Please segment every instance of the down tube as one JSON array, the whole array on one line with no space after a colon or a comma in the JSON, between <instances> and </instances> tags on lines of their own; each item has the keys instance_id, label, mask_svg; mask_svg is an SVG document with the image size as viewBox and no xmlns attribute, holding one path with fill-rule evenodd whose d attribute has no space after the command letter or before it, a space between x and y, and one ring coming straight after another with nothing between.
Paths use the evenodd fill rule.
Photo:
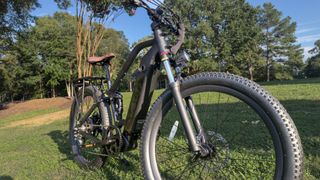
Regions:
<instances>
[{"instance_id":1,"label":"down tube","mask_svg":"<svg viewBox=\"0 0 320 180\"><path fill-rule=\"evenodd\" d=\"M129 107L125 123L125 132L131 135L139 135L140 133L148 111L153 93L157 86L158 79L160 75L160 71L155 69L153 65L155 64L155 59L159 57L157 55L159 51L157 46L153 45L151 49L148 52L142 59L140 66L140 71L137 76L134 85L133 93Z\"/></svg>"}]
</instances>

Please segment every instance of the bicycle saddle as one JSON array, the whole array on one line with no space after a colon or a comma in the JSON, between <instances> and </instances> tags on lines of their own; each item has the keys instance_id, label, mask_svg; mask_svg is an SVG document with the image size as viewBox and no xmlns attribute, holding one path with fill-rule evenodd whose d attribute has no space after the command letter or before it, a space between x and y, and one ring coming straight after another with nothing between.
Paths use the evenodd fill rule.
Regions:
<instances>
[{"instance_id":1,"label":"bicycle saddle","mask_svg":"<svg viewBox=\"0 0 320 180\"><path fill-rule=\"evenodd\" d=\"M108 65L113 57L114 59L115 55L112 53L110 53L103 56L99 57L94 56L92 57L90 57L88 59L88 63L92 64L93 65L97 64L98 63L102 63L100 64L108 63Z\"/></svg>"}]
</instances>

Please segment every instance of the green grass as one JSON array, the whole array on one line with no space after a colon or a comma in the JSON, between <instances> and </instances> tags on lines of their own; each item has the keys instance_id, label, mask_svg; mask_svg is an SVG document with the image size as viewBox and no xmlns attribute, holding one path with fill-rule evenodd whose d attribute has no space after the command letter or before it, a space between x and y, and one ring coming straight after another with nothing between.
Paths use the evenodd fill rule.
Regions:
<instances>
[{"instance_id":1,"label":"green grass","mask_svg":"<svg viewBox=\"0 0 320 180\"><path fill-rule=\"evenodd\" d=\"M109 158L103 169L92 171L80 169L74 162L70 153L70 148L67 139L68 119L50 124L37 127L23 127L3 129L0 130L0 179L4 178L25 179L141 179L141 172L139 166L139 155L137 150L125 153L125 157L130 161L130 164L125 164L121 160ZM306 179L320 179L320 153L319 149L320 141L320 79L314 79L312 80L298 80L293 83L289 82L282 82L285 84L272 83L264 84L264 87L280 100L290 114L298 129L302 140L305 154L305 175ZM256 135L247 137L243 136L235 137L235 139L239 138L234 146L238 151L234 153L233 157L242 156L248 152L248 145L260 145L265 142L261 140L264 136L262 131L257 128L252 132L247 131L253 129L246 126L254 126L254 124L247 124L246 119L255 119L255 117L243 116L246 112L245 107L232 100L222 99L224 103L223 106L236 112L227 119L240 119L236 125L233 121L221 125L222 130L215 130L220 133L227 139L238 133L250 133ZM16 120L23 119L51 112L39 111L9 117L5 119L5 123ZM131 93L124 93L124 106L127 110ZM175 120L176 111L168 115L169 119ZM205 99L206 95L202 95L194 99L199 103L201 98ZM241 174L231 174L229 175L240 178ZM243 130L242 132L232 132L236 128ZM157 97L162 91L161 90L154 92ZM247 163L246 165L250 170L252 163ZM268 167L268 164L262 164L261 167ZM213 109L218 108L215 103L212 107ZM179 139L179 131L176 138ZM247 138L241 140L240 137ZM208 107L203 106L204 110ZM239 172L238 168L235 172ZM215 125L209 123L208 125ZM174 163L178 162L173 160Z\"/></svg>"},{"instance_id":2,"label":"green grass","mask_svg":"<svg viewBox=\"0 0 320 180\"><path fill-rule=\"evenodd\" d=\"M316 83L316 84L320 82L320 78L310 78L306 79L302 79L286 80L279 81L281 80L279 80L267 82L262 82L258 84L265 85L276 85L293 84L309 84Z\"/></svg>"},{"instance_id":3,"label":"green grass","mask_svg":"<svg viewBox=\"0 0 320 180\"><path fill-rule=\"evenodd\" d=\"M111 159L107 162L108 166L103 170L89 171L80 169L74 162L70 154L70 150L67 138L68 123L66 118L65 120L56 122L49 125L46 125L39 127L4 129L0 131L0 154L1 152L0 161L1 166L0 171L0 178L7 176L12 177L15 179L91 179L112 179L113 176L116 180L116 176L131 177L135 174L137 178L140 173L138 165L138 156L137 152L129 152L132 154L131 158L134 165L131 167L119 168L123 171L119 171L117 162Z\"/></svg>"}]
</instances>

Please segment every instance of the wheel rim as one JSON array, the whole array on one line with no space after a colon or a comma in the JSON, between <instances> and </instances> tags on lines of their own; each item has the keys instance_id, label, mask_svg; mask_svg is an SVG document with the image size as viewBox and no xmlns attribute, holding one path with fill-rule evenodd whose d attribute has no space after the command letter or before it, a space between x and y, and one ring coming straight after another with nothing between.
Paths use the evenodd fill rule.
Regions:
<instances>
[{"instance_id":1,"label":"wheel rim","mask_svg":"<svg viewBox=\"0 0 320 180\"><path fill-rule=\"evenodd\" d=\"M180 119L177 110L171 106L173 101L166 104L163 112L164 116L162 120L160 131L156 136L154 132L150 141L150 151L151 155L150 160L153 171L155 176L161 175L165 179L206 178L219 178L223 177L238 178L240 177L245 178L259 178L263 177L270 178L281 176L282 159L279 157L282 153L279 137L275 132L275 128L270 121L268 116L250 98L231 89L215 86L204 86L184 91L183 96L187 96L197 91L202 91L192 96L202 123L206 122L202 125L206 128L206 132L213 140L217 150L217 154L211 159L199 158L195 161L190 161L195 156L190 153L184 134L181 122L180 122L175 136L172 142L168 141L174 123ZM153 127L154 131L158 131L161 122L157 120ZM202 93L210 89L211 93ZM260 111L260 116L255 113ZM210 113L204 113L200 111L208 112L208 109ZM153 141L156 137L158 141ZM248 101L245 103L241 100ZM211 121L205 120L210 118Z\"/></svg>"},{"instance_id":2,"label":"wheel rim","mask_svg":"<svg viewBox=\"0 0 320 180\"><path fill-rule=\"evenodd\" d=\"M85 137L85 135L90 135L94 137L98 140L103 140L101 128L99 126L101 123L101 118L98 107L96 107L84 124L80 126L80 120L82 116L86 113L95 102L94 96L90 95L85 95L81 101L80 97L79 100L78 105L76 105L75 117L72 136L73 140L73 144L76 148L75 153L82 162L88 165L93 164L97 161L100 161L101 157L98 155L102 153L102 148L96 146L94 140ZM81 131L78 129L82 129Z\"/></svg>"}]
</instances>

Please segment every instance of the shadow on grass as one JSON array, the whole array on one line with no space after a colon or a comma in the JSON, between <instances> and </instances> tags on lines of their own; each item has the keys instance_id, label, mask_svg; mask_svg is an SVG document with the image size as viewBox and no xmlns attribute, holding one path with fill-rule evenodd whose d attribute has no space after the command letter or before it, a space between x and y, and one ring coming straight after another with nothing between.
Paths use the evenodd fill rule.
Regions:
<instances>
[{"instance_id":1,"label":"shadow on grass","mask_svg":"<svg viewBox=\"0 0 320 180\"><path fill-rule=\"evenodd\" d=\"M136 173L137 176L140 176L139 163L139 158L138 153L136 150L132 152L127 152L122 155L123 158L120 158L120 156L110 157L108 157L104 166L101 170L102 171L103 171L108 178L109 179L120 179L129 178L125 176L128 174L132 175ZM47 135L51 137L57 145L60 152L62 154L66 155L67 158L61 160L62 162L68 160L72 160L75 158L74 157L71 153L71 147L69 141L69 136L68 131L55 130L47 134ZM0 177L1 180L3 178L1 177Z\"/></svg>"},{"instance_id":2,"label":"shadow on grass","mask_svg":"<svg viewBox=\"0 0 320 180\"><path fill-rule=\"evenodd\" d=\"M319 119L320 115L320 100L288 100L281 102L287 110L294 121L301 137L305 155L306 155L306 166L309 170L310 174L317 178L320 178L320 152L318 148L320 140L320 134L319 127L320 123ZM221 131L217 131L226 136L224 137L235 137L236 140L234 145L241 147L249 147L253 148L255 144L260 146L262 142L259 139L261 129L257 128L252 129L250 126L243 127L243 124L235 123L244 120L244 114L248 118L246 110L242 112L243 108L239 103L228 103L220 104L221 108L214 107L217 105L203 105L202 109L207 109L220 110L220 115L224 112L220 109L231 109L225 112L228 114L227 119L231 123L221 124ZM118 157L112 158L108 158L104 167L102 170L109 179L136 179L132 175L136 176L136 178L141 178L141 172L139 166L139 159L138 150L128 152L123 154L126 160L122 160ZM56 130L49 133L48 134L58 146L60 152L66 155L67 159L73 159L68 138L68 132L66 131ZM241 140L235 135L239 135L236 130L237 129L249 136L241 136L248 138L248 141ZM213 119L215 116L214 112L211 111ZM168 130L171 130L172 126L169 126ZM178 117L178 114L171 114ZM208 123L208 124L214 126L215 124ZM255 138L250 138L253 134ZM225 131L229 129L231 131ZM175 118L172 119L174 122ZM225 117L224 115L220 117Z\"/></svg>"},{"instance_id":3,"label":"shadow on grass","mask_svg":"<svg viewBox=\"0 0 320 180\"><path fill-rule=\"evenodd\" d=\"M266 133L261 130L266 129L250 123L243 124L240 122L248 121L254 122L255 118L254 116L250 117L250 114L242 104L237 102L238 103L231 103L211 104L209 105L205 104L196 106L197 110L201 110L202 109L209 113L207 116L202 116L201 112L199 113L200 119L206 118L210 120L206 122L206 127L213 127L213 131L221 134L234 149L240 148L253 149L260 148L265 145L266 141L263 141ZM302 143L305 156L305 166L309 173L311 175L317 179L320 179L320 153L319 149L320 137L320 130L319 132L320 123L319 119L320 115L320 100L286 100L281 102L292 118L298 130ZM163 130L166 126L162 125L162 134L169 134L173 124L176 119L175 117L179 116L177 112L165 119L172 122L168 124L167 129ZM216 131L214 127L218 124L219 128ZM177 132L176 136L185 136ZM231 142L230 139L234 139L235 141Z\"/></svg>"},{"instance_id":4,"label":"shadow on grass","mask_svg":"<svg viewBox=\"0 0 320 180\"><path fill-rule=\"evenodd\" d=\"M73 158L72 153L71 155L71 150L69 141L68 132L66 131L56 130L46 134L51 137L57 145L59 150L61 154L65 154L67 158L62 160L63 161L68 160L72 160Z\"/></svg>"},{"instance_id":5,"label":"shadow on grass","mask_svg":"<svg viewBox=\"0 0 320 180\"><path fill-rule=\"evenodd\" d=\"M3 175L1 177L0 175L0 179L3 180L13 180L13 178L11 176Z\"/></svg>"},{"instance_id":6,"label":"shadow on grass","mask_svg":"<svg viewBox=\"0 0 320 180\"><path fill-rule=\"evenodd\" d=\"M123 154L123 158L119 158L119 155L118 157L108 158L103 169L108 179L116 180L117 179L141 179L141 174L139 164L140 166L138 151L134 150L136 151L133 151L127 152Z\"/></svg>"},{"instance_id":7,"label":"shadow on grass","mask_svg":"<svg viewBox=\"0 0 320 180\"><path fill-rule=\"evenodd\" d=\"M257 120L261 121L261 118L256 115L254 111L246 109L247 105L239 102L229 103L196 105L196 106L200 119L207 119L208 121L203 123L205 127L210 128L206 130L212 130L219 133L225 137L227 141L231 139L235 140L233 146L240 148L259 148L266 142L261 142L262 139L267 137L264 135L269 134L266 128L261 126L264 123L255 124L254 121ZM320 156L320 152L318 147L320 140L320 130L319 132L320 123L319 119L320 115L320 100L286 100L280 102L286 109L293 120L297 128L303 144L304 152L307 155L316 156ZM165 125L161 125L163 135L164 134L169 134L171 130L172 126L179 116L178 112L175 109L171 114L167 114L165 118L167 122ZM184 136L182 129L175 136ZM205 112L203 116L201 112ZM179 128L182 128L180 125Z\"/></svg>"}]
</instances>

